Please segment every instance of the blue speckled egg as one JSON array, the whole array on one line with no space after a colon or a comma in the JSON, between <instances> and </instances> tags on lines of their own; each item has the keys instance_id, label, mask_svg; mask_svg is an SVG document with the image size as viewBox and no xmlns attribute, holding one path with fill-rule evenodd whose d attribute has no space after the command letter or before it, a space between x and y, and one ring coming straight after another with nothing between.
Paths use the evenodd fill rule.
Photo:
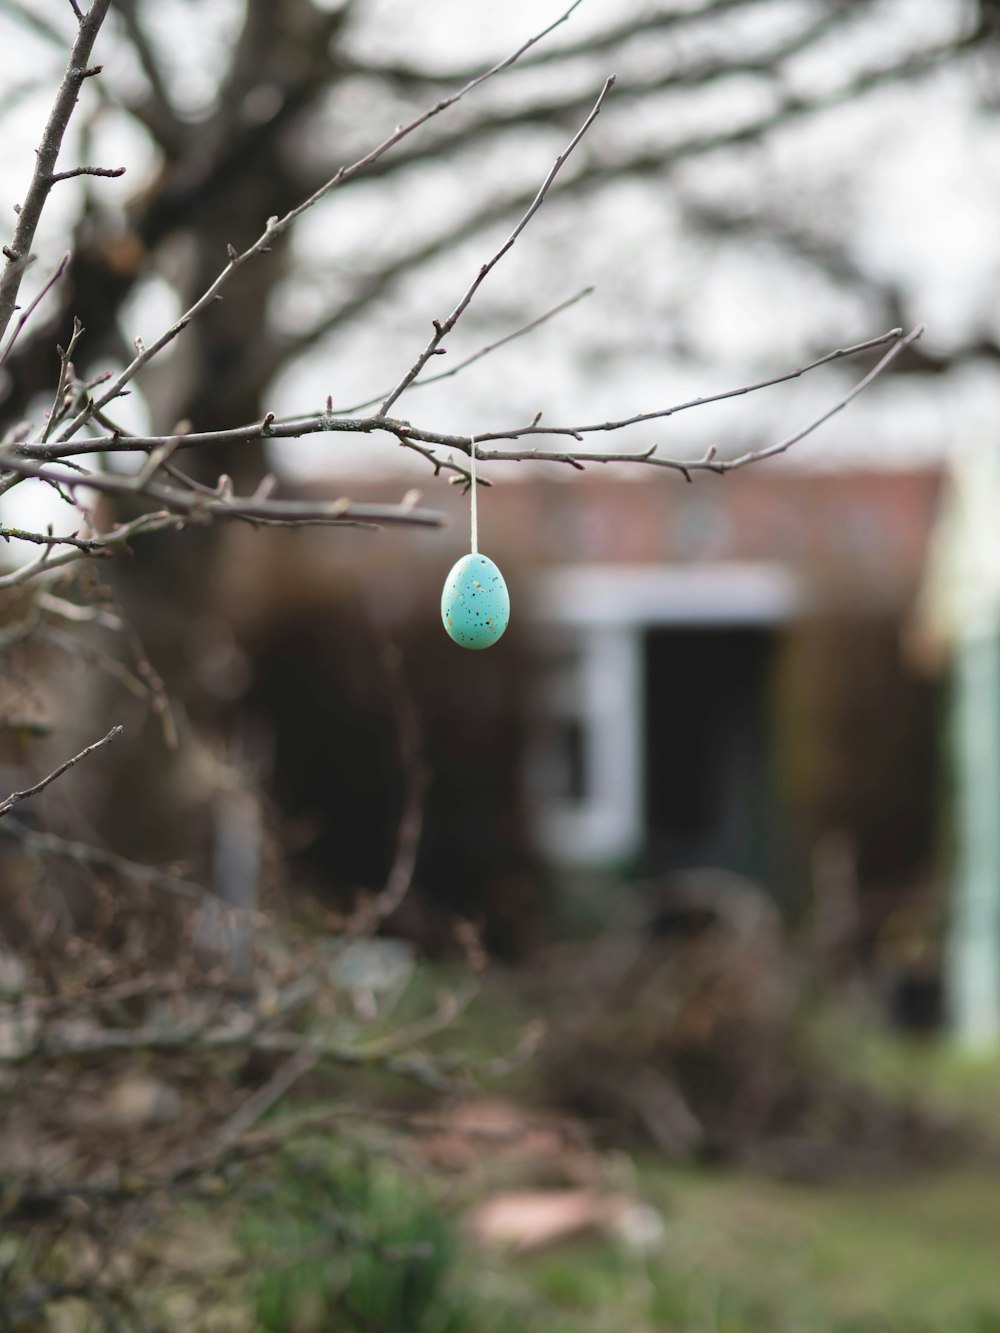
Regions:
<instances>
[{"instance_id":1,"label":"blue speckled egg","mask_svg":"<svg viewBox=\"0 0 1000 1333\"><path fill-rule=\"evenodd\" d=\"M452 568L444 584L441 601L442 620L449 636L459 645L471 649L482 649L491 646L502 636L509 622L510 606L508 590L500 570L492 560L478 553L470 553L461 558Z\"/></svg>"}]
</instances>

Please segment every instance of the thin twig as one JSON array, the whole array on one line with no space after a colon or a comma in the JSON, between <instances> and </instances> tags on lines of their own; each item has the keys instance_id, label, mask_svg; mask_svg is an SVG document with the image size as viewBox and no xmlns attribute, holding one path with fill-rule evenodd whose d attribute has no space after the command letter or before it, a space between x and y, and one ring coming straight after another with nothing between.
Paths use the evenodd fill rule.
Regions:
<instances>
[{"instance_id":1,"label":"thin twig","mask_svg":"<svg viewBox=\"0 0 1000 1333\"><path fill-rule=\"evenodd\" d=\"M119 178L125 174L126 167L105 168L88 165L84 165L54 174L50 179L55 183L83 176L93 176L107 178Z\"/></svg>"},{"instance_id":2,"label":"thin twig","mask_svg":"<svg viewBox=\"0 0 1000 1333\"><path fill-rule=\"evenodd\" d=\"M121 735L123 731L122 725L115 725L105 737L85 748L66 761L38 783L27 789L14 792L0 804L0 817L6 815L17 803L42 791L79 762Z\"/></svg>"},{"instance_id":3,"label":"thin twig","mask_svg":"<svg viewBox=\"0 0 1000 1333\"><path fill-rule=\"evenodd\" d=\"M194 1057L208 1057L227 1050L250 1051L268 1055L310 1055L320 1062L355 1068L370 1067L413 1080L437 1091L453 1092L464 1090L466 1083L439 1067L439 1063L419 1050L401 1050L395 1033L392 1039L376 1039L367 1044L348 1045L320 1037L285 1031L268 1032L251 1025L233 1023L223 1026L149 1024L126 1029L108 1028L97 1031L69 1029L60 1034L46 1034L20 1047L0 1047L0 1067L15 1067L25 1064L84 1059L130 1053L183 1051ZM421 1027L429 1035L454 1021L454 1012L448 1009Z\"/></svg>"},{"instance_id":4,"label":"thin twig","mask_svg":"<svg viewBox=\"0 0 1000 1333\"><path fill-rule=\"evenodd\" d=\"M594 286L588 286L510 333L485 346L448 369L433 375L416 379L409 387L413 390L451 378L496 350L535 330L543 324L567 310L595 292ZM351 407L335 409L337 415L349 415L378 404L385 398L387 391L383 392Z\"/></svg>"},{"instance_id":5,"label":"thin twig","mask_svg":"<svg viewBox=\"0 0 1000 1333\"><path fill-rule=\"evenodd\" d=\"M16 540L49 547L64 545L73 547L79 550L93 552L101 549L104 544L100 538L81 538L75 533L56 537L51 533L43 534L19 528L0 526L0 539L5 541Z\"/></svg>"},{"instance_id":6,"label":"thin twig","mask_svg":"<svg viewBox=\"0 0 1000 1333\"><path fill-rule=\"evenodd\" d=\"M21 585L42 573L47 573L80 560L98 558L112 554L114 549L125 546L132 537L141 532L150 532L177 526L183 522L176 514L162 511L143 514L132 521L94 539L101 545L92 549L79 549L75 544L68 550L58 555L52 555L53 547L46 547L38 559L0 577L0 589ZM79 485L86 484L87 474L80 478L74 478L74 482ZM60 478L41 477L55 484L63 484ZM39 475L34 471L28 475Z\"/></svg>"},{"instance_id":7,"label":"thin twig","mask_svg":"<svg viewBox=\"0 0 1000 1333\"><path fill-rule=\"evenodd\" d=\"M615 83L615 76L611 74L606 81L591 110L565 149L558 156L532 201L497 252L484 264L452 312L443 322L434 321L434 333L427 345L397 385L382 402L378 415L384 417L403 392L413 383L468 307L486 277L513 246L531 219L541 206L561 168L585 135L599 114L607 97Z\"/></svg>"},{"instance_id":8,"label":"thin twig","mask_svg":"<svg viewBox=\"0 0 1000 1333\"><path fill-rule=\"evenodd\" d=\"M732 389L691 399L669 407L601 423L569 426L531 425L516 432L517 437L533 435L567 435L575 437L590 433L609 433L647 422L667 418L688 410L742 396L797 379L811 371L838 360L853 357L889 344L898 350L900 340L905 345L919 336L923 326L904 337L902 328L894 328L881 335L847 347L835 349L791 371L763 379ZM514 438L497 434L481 433L476 437L481 441L491 439Z\"/></svg>"},{"instance_id":9,"label":"thin twig","mask_svg":"<svg viewBox=\"0 0 1000 1333\"><path fill-rule=\"evenodd\" d=\"M37 557L11 573L0 576L0 588L6 588L20 585L39 575L50 567L57 567L61 563L79 558L81 553L74 550L61 557L52 557L52 547L45 545Z\"/></svg>"},{"instance_id":10,"label":"thin twig","mask_svg":"<svg viewBox=\"0 0 1000 1333\"><path fill-rule=\"evenodd\" d=\"M81 323L78 317L74 317L71 337L65 349L56 344L60 360L60 370L52 405L41 435L42 442L48 441L52 431L66 415L72 404L72 397L67 393L73 373L72 358L77 344L84 331Z\"/></svg>"},{"instance_id":11,"label":"thin twig","mask_svg":"<svg viewBox=\"0 0 1000 1333\"><path fill-rule=\"evenodd\" d=\"M83 605L66 600L49 593L40 593L35 597L35 602L39 609L57 617L73 622L93 622L108 630L119 631L123 629L124 623L122 617L103 606Z\"/></svg>"},{"instance_id":12,"label":"thin twig","mask_svg":"<svg viewBox=\"0 0 1000 1333\"><path fill-rule=\"evenodd\" d=\"M67 251L62 257L53 274L49 277L21 315L0 357L0 368L5 364L20 334L31 316L45 297L63 275L69 262L70 256Z\"/></svg>"},{"instance_id":13,"label":"thin twig","mask_svg":"<svg viewBox=\"0 0 1000 1333\"><path fill-rule=\"evenodd\" d=\"M397 505L355 503L346 498L328 501L274 500L258 498L258 494L242 497L231 494L225 477L212 495L191 491L187 493L163 485L148 483L139 489L136 479L114 474L80 470L66 472L51 464L40 464L18 453L0 450L0 466L65 487L69 491L86 488L109 494L143 496L161 505L176 518L202 519L231 518L278 522L308 522L333 524L397 524L438 527L444 523L443 514L419 508L405 500ZM122 533L133 528L127 525L104 536L105 543L122 540ZM158 514L141 516L135 523L164 517ZM160 439L155 447L161 447L169 441ZM56 463L68 467L63 459Z\"/></svg>"},{"instance_id":14,"label":"thin twig","mask_svg":"<svg viewBox=\"0 0 1000 1333\"><path fill-rule=\"evenodd\" d=\"M481 443L545 436L567 436L580 441L587 433L608 433L653 420L661 420L691 408L736 397L799 378L816 368L890 344L888 350L851 391L803 429L771 446L730 459L720 459L714 446L697 459L659 457L655 445L639 451L603 452L531 450L478 450L483 461L553 462L581 470L591 463L635 463L676 471L690 481L693 472L708 471L721 474L785 452L839 412L882 374L897 356L923 334L922 324L904 335L900 329L825 354L789 372L650 412L614 421L568 426L541 425L538 414L529 425L477 434ZM428 457L437 472L447 465L425 446L436 445L468 453L470 437L426 430L381 414L368 418L320 416L262 423L226 431L193 433L179 437L105 437L74 445L18 445L16 453L0 451L0 464L72 489L84 485L111 493L136 493L136 479L108 473L69 475L31 460L63 453L129 451L172 454L175 449L264 438L295 438L317 432L392 433L401 444ZM270 523L378 523L390 521L441 524L442 518L406 504L394 508L358 505L342 500L317 506L311 502L236 499L221 485L213 490L178 473L164 458L162 469L188 487L188 493L147 484L142 493L176 514L193 518L230 517ZM70 552L0 578L0 587L35 576L44 564L54 568L86 554Z\"/></svg>"},{"instance_id":15,"label":"thin twig","mask_svg":"<svg viewBox=\"0 0 1000 1333\"><path fill-rule=\"evenodd\" d=\"M697 459L658 458L654 446L642 452L622 453L592 452L559 452L538 450L510 451L478 451L477 456L488 461L526 461L563 463L580 470L590 463L639 463L680 472L690 480L689 473L702 471L724 474L786 452L836 415L877 379L898 355L922 335L925 326L919 325L909 333L899 338L871 370L832 406L795 433L770 446L746 452L732 459L719 458L715 447L711 446ZM580 427L577 432L578 436L587 429L598 430L605 427Z\"/></svg>"},{"instance_id":16,"label":"thin twig","mask_svg":"<svg viewBox=\"0 0 1000 1333\"><path fill-rule=\"evenodd\" d=\"M301 1051L292 1055L265 1084L250 1095L212 1136L208 1144L193 1150L185 1150L164 1168L160 1174L174 1183L210 1165L231 1150L248 1131L290 1091L292 1087L316 1066L318 1057L315 1052Z\"/></svg>"},{"instance_id":17,"label":"thin twig","mask_svg":"<svg viewBox=\"0 0 1000 1333\"><path fill-rule=\"evenodd\" d=\"M96 645L51 625L41 624L36 631L37 641L51 644L73 659L82 659L105 673L121 685L134 697L148 703L152 702L147 685L122 662Z\"/></svg>"},{"instance_id":18,"label":"thin twig","mask_svg":"<svg viewBox=\"0 0 1000 1333\"><path fill-rule=\"evenodd\" d=\"M108 872L127 882L167 892L198 903L216 897L209 889L181 875L132 861L109 850L47 832L39 832L21 823L15 816L7 820L0 832L13 837L38 855L60 857L97 870ZM244 921L250 916L256 916L218 901L216 909Z\"/></svg>"}]
</instances>

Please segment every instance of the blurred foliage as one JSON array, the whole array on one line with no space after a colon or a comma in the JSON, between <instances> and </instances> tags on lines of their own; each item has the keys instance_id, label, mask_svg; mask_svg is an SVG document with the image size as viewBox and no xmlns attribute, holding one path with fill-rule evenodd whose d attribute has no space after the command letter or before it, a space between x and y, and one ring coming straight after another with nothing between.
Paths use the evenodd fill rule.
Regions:
<instances>
[{"instance_id":1,"label":"blurred foliage","mask_svg":"<svg viewBox=\"0 0 1000 1333\"><path fill-rule=\"evenodd\" d=\"M827 1003L817 1006L804 1017L804 1039L817 1056L851 1069L852 1077L884 1096L903 1098L931 1115L954 1118L992 1138L998 1133L996 1110L1000 1097L1000 1055L965 1050L939 1032L915 1036L900 1036L842 1006Z\"/></svg>"},{"instance_id":2,"label":"blurred foliage","mask_svg":"<svg viewBox=\"0 0 1000 1333\"><path fill-rule=\"evenodd\" d=\"M633 1247L618 1240L582 1240L523 1257L476 1252L463 1240L461 1209L471 1198L461 1181L416 1170L399 1141L373 1121L350 1135L329 1127L286 1136L277 1156L249 1161L240 1169L247 1183L235 1207L230 1196L174 1203L137 1247L134 1272L150 1280L132 1312L118 1328L223 1333L628 1333L1000 1333L1000 1277L995 1260L995 1237L1000 1234L1000 1160L986 1148L976 1159L946 1171L910 1168L886 1175L846 1178L807 1186L748 1171L664 1164L663 1156L615 1154L614 1171L665 1220L662 1239ZM901 1097L938 1114L961 1115L975 1128L995 1132L1000 1060L972 1060L935 1041L902 1040L877 1030L844 1008L813 1013L807 1022L817 1053L840 1064L876 1095ZM0 1329L80 1331L101 1328L70 1302L29 1322L9 1322L0 1296ZM487 990L473 1012L484 1042L492 1020L503 1031L519 1014L504 990ZM23 1280L27 1249L0 1238L0 1263L9 1275L20 1264ZM142 1264L142 1244L178 1272L160 1289L156 1269ZM261 1126L265 1132L319 1109L307 1100L296 1112L278 1111Z\"/></svg>"},{"instance_id":3,"label":"blurred foliage","mask_svg":"<svg viewBox=\"0 0 1000 1333\"><path fill-rule=\"evenodd\" d=\"M335 1327L360 1333L374 1328L386 1333L463 1333L476 1327L469 1310L470 1301L451 1289L456 1257L456 1240L449 1223L421 1186L386 1161L344 1161L338 1153L314 1153L307 1158L289 1155L279 1171L275 1191L242 1219L239 1238L255 1273L255 1325L268 1333Z\"/></svg>"}]
</instances>

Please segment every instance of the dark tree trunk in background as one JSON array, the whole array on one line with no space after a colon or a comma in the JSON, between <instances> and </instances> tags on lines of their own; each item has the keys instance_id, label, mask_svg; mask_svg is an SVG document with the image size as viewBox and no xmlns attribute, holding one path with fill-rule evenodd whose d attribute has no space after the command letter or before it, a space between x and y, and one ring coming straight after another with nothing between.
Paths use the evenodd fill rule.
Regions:
<instances>
[{"instance_id":1,"label":"dark tree trunk in background","mask_svg":"<svg viewBox=\"0 0 1000 1333\"><path fill-rule=\"evenodd\" d=\"M76 229L71 266L59 290L62 305L53 323L26 338L13 362L3 410L8 419L20 415L40 392L51 391L56 366L53 338L64 343L75 315L87 330L76 357L80 376L95 374L112 358L127 361L133 353L131 339L149 331L121 325L124 304L145 278L166 276L186 309L227 263L227 245L243 248L257 238L268 216L284 214L317 185L297 171L288 140L306 124L332 79L330 50L349 7L330 15L306 0L250 0L216 105L202 123L186 123L163 104L137 108L164 156L154 184L131 199L123 219L104 212L100 190ZM182 420L197 430L213 430L251 421L264 413L263 394L283 355L280 340L266 321L270 296L286 269L287 241L283 236L270 253L245 266L220 299L191 324L168 357L146 371L142 383L155 432L169 433ZM145 538L140 561L119 561L106 574L183 718L193 719L212 748L224 753L231 740L227 701L202 688L200 625L218 623L219 609L211 606L212 573L223 528L193 525L180 552L173 533ZM148 719L148 744L134 744L116 782L114 826L106 830L114 843L136 857L184 858L209 878L218 847L213 826L226 824L225 812L204 801L204 787L182 771L157 735L158 722ZM245 487L264 471L260 446L242 445L179 458L185 471L212 485L223 472ZM130 23L138 20L142 9L131 1L122 7Z\"/></svg>"}]
</instances>

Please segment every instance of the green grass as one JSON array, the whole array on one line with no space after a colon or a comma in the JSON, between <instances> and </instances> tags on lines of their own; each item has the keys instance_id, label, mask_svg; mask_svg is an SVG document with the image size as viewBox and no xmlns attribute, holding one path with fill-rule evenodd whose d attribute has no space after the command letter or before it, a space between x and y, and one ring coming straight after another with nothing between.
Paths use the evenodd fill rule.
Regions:
<instances>
[{"instance_id":1,"label":"green grass","mask_svg":"<svg viewBox=\"0 0 1000 1333\"><path fill-rule=\"evenodd\" d=\"M509 1259L479 1267L476 1288L496 1311L515 1312L521 1333L786 1333L1000 1333L1000 1060L969 1056L943 1039L902 1040L829 1010L810 1022L805 1035L813 1057L845 1077L981 1136L981 1158L952 1169L922 1169L919 1163L904 1175L808 1186L764 1178L746 1171L670 1166L651 1156L636 1162L637 1193L662 1212L666 1231L654 1254L628 1255L614 1243L594 1241L520 1260Z\"/></svg>"},{"instance_id":2,"label":"green grass","mask_svg":"<svg viewBox=\"0 0 1000 1333\"><path fill-rule=\"evenodd\" d=\"M638 1161L636 1191L665 1217L665 1234L655 1253L631 1256L615 1243L592 1241L525 1258L484 1259L457 1246L450 1283L465 1304L464 1315L452 1314L463 1333L801 1333L1000 1333L1000 1153L993 1153L993 1165L927 1172L917 1167L904 1177L806 1186L770 1180L744 1171L670 1167L652 1157ZM961 1121L999 1142L1000 1061L971 1058L941 1039L903 1040L865 1026L853 1015L825 1008L804 1021L801 1041L816 1065L950 1122ZM479 1057L513 1044L526 1016L515 987L491 986L446 1040ZM530 1066L498 1091L533 1098L535 1073ZM432 974L418 978L407 1004L427 1005Z\"/></svg>"},{"instance_id":3,"label":"green grass","mask_svg":"<svg viewBox=\"0 0 1000 1333\"><path fill-rule=\"evenodd\" d=\"M743 1173L671 1169L652 1164L642 1172L643 1192L665 1215L665 1234L656 1254L631 1257L614 1244L592 1242L525 1259L500 1261L480 1276L480 1294L493 1292L499 1306L519 1313L523 1333L737 1333L1000 1333L1000 1172L927 1176L892 1185L843 1184L832 1187L804 1187L763 1180Z\"/></svg>"},{"instance_id":4,"label":"green grass","mask_svg":"<svg viewBox=\"0 0 1000 1333\"><path fill-rule=\"evenodd\" d=\"M933 1114L977 1126L1000 1143L1000 1057L994 1054L984 1055L966 1051L941 1035L903 1038L872 1025L864 1025L851 1015L830 1006L817 1011L804 1025L804 1037L813 1053L886 1095L913 1103Z\"/></svg>"},{"instance_id":5,"label":"green grass","mask_svg":"<svg viewBox=\"0 0 1000 1333\"><path fill-rule=\"evenodd\" d=\"M241 1244L255 1274L253 1327L264 1333L309 1333L330 1328L352 1333L475 1333L464 1317L462 1294L453 1289L456 1238L449 1220L416 1182L387 1161L356 1159L314 1148L307 1154L292 1152L275 1182L276 1188L244 1212L239 1231Z\"/></svg>"},{"instance_id":6,"label":"green grass","mask_svg":"<svg viewBox=\"0 0 1000 1333\"><path fill-rule=\"evenodd\" d=\"M661 1183L659 1193L666 1198L675 1266L697 1279L709 1274L781 1313L780 1327L848 1328L854 1322L881 1318L888 1327L940 1329L942 1333L975 1328L979 1311L989 1311L1000 1330L1000 1271L996 1248L1000 1240L1000 1176L946 1174L889 1185L842 1184L832 1187L792 1186L735 1175L714 1177L678 1174Z\"/></svg>"}]
</instances>

